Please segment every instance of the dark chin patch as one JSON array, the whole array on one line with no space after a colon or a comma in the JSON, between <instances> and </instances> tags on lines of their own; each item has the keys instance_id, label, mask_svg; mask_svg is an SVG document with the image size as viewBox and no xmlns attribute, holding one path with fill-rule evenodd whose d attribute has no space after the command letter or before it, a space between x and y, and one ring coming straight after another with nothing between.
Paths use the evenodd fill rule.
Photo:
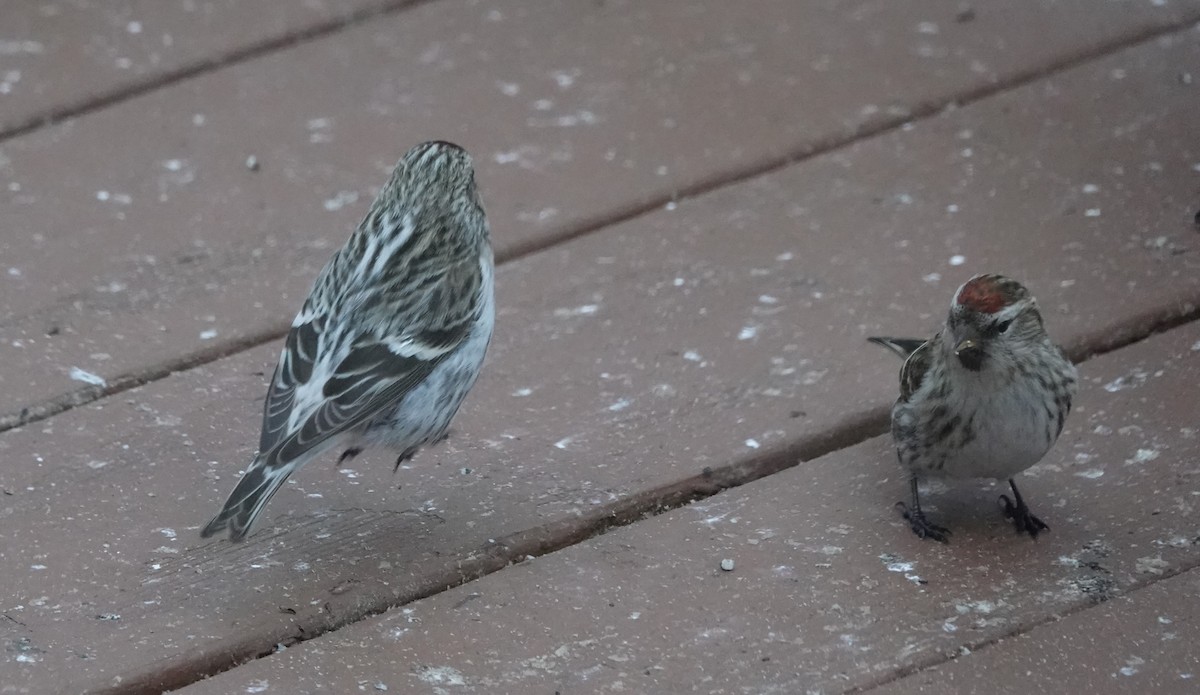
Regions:
<instances>
[{"instance_id":1,"label":"dark chin patch","mask_svg":"<svg viewBox=\"0 0 1200 695\"><path fill-rule=\"evenodd\" d=\"M965 350L955 354L961 365L969 371L977 372L981 370L985 356L981 350Z\"/></svg>"}]
</instances>

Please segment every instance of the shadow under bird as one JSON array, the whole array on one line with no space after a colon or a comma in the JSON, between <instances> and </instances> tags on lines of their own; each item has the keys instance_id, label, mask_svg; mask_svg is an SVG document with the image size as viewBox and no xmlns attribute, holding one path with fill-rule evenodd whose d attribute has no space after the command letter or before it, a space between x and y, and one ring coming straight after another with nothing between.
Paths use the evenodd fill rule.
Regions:
<instances>
[{"instance_id":1,"label":"shadow under bird","mask_svg":"<svg viewBox=\"0 0 1200 695\"><path fill-rule=\"evenodd\" d=\"M868 338L906 358L900 373L900 395L892 410L891 427L900 462L910 473L911 505L897 504L916 535L947 543L949 530L928 520L921 509L917 483L920 477L989 478L1007 480L1014 496L1001 495L1005 516L1013 520L1017 532L1035 537L1049 526L1031 513L1013 478L1042 459L1061 433L1077 387L1077 369L1047 334L1034 297L1017 281L992 273L973 277L956 291L945 325L929 340L879 337Z\"/></svg>"},{"instance_id":2,"label":"shadow under bird","mask_svg":"<svg viewBox=\"0 0 1200 695\"><path fill-rule=\"evenodd\" d=\"M447 142L427 142L410 149L402 158L362 222L322 270L287 336L265 400L259 451L218 514L200 532L205 538L227 529L233 542L244 538L271 497L294 471L330 450L343 450L338 464L371 446L384 446L399 452L396 468L424 445L440 440L481 370L494 325L493 256L485 214L476 187L471 159L464 149Z\"/></svg>"}]
</instances>

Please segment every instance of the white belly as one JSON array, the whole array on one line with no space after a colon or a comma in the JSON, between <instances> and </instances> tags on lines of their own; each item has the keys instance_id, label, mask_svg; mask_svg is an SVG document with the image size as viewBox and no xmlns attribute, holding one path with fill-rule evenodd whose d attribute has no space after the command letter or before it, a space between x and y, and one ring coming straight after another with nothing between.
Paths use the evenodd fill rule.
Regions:
<instances>
[{"instance_id":1,"label":"white belly","mask_svg":"<svg viewBox=\"0 0 1200 695\"><path fill-rule=\"evenodd\" d=\"M1031 393L1021 394L1014 389L1006 393L997 394L977 405L974 421L975 437L947 459L942 475L950 477L981 477L1005 479L1010 478L1032 466L1042 459L1054 442L1048 435L1051 425L1040 398L1035 399Z\"/></svg>"},{"instance_id":2,"label":"white belly","mask_svg":"<svg viewBox=\"0 0 1200 695\"><path fill-rule=\"evenodd\" d=\"M1045 407L1046 397L1035 384L1016 380L1000 387L985 387L977 383L949 394L947 405L939 418L938 409L928 396L897 405L893 413L894 431L907 431L906 436L897 439L901 460L907 463L916 474L960 478L979 477L1004 479L1011 478L1035 464L1046 454L1057 436L1057 420L1053 422ZM946 413L957 414L957 421L948 436L943 431L947 423Z\"/></svg>"}]
</instances>

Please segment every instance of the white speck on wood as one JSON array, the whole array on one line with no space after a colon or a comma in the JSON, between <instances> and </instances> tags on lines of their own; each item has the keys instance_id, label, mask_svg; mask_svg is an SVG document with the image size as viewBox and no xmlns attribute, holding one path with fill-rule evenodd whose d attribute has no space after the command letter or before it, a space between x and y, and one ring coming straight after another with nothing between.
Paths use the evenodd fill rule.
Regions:
<instances>
[{"instance_id":1,"label":"white speck on wood","mask_svg":"<svg viewBox=\"0 0 1200 695\"><path fill-rule=\"evenodd\" d=\"M106 380L95 374L86 371L77 367L72 367L69 374L71 379L93 385L103 387L107 386Z\"/></svg>"},{"instance_id":2,"label":"white speck on wood","mask_svg":"<svg viewBox=\"0 0 1200 695\"><path fill-rule=\"evenodd\" d=\"M325 210L330 211L335 211L339 210L348 204L352 204L356 202L359 194L355 191L340 191L333 197L325 200L323 204Z\"/></svg>"},{"instance_id":3,"label":"white speck on wood","mask_svg":"<svg viewBox=\"0 0 1200 695\"><path fill-rule=\"evenodd\" d=\"M1157 459L1160 455L1160 451L1153 449L1139 448L1131 458L1125 460L1126 465L1133 465L1145 463Z\"/></svg>"},{"instance_id":4,"label":"white speck on wood","mask_svg":"<svg viewBox=\"0 0 1200 695\"><path fill-rule=\"evenodd\" d=\"M554 310L554 316L558 318L567 318L571 317L593 315L598 311L599 306L595 304L589 304L574 308L558 308Z\"/></svg>"},{"instance_id":5,"label":"white speck on wood","mask_svg":"<svg viewBox=\"0 0 1200 695\"><path fill-rule=\"evenodd\" d=\"M458 670L448 666L443 666L433 667L430 666L417 669L416 674L421 681L431 684L466 685L464 677Z\"/></svg>"},{"instance_id":6,"label":"white speck on wood","mask_svg":"<svg viewBox=\"0 0 1200 695\"><path fill-rule=\"evenodd\" d=\"M9 56L23 54L43 54L45 45L37 41L29 40L0 40L0 55L5 56Z\"/></svg>"},{"instance_id":7,"label":"white speck on wood","mask_svg":"<svg viewBox=\"0 0 1200 695\"><path fill-rule=\"evenodd\" d=\"M1157 575L1163 575L1170 566L1169 562L1164 560L1161 556L1148 556L1146 557L1138 558L1135 564L1136 569L1139 573Z\"/></svg>"}]
</instances>

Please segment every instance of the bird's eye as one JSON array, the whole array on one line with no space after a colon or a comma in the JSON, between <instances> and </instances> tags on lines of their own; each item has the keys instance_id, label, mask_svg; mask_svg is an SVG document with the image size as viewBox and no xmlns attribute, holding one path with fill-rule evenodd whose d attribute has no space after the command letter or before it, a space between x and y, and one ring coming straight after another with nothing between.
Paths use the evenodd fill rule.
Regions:
<instances>
[{"instance_id":1,"label":"bird's eye","mask_svg":"<svg viewBox=\"0 0 1200 695\"><path fill-rule=\"evenodd\" d=\"M1008 319L995 325L997 332L1006 332L1012 324L1012 319Z\"/></svg>"}]
</instances>

